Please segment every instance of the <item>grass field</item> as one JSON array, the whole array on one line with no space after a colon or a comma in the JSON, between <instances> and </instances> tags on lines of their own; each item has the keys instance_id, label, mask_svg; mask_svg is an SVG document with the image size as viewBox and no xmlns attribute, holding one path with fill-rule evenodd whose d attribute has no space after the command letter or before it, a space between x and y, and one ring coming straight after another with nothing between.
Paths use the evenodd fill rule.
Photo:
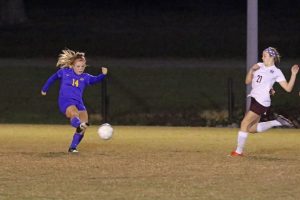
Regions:
<instances>
[{"instance_id":1,"label":"grass field","mask_svg":"<svg viewBox=\"0 0 300 200\"><path fill-rule=\"evenodd\" d=\"M246 157L240 158L234 158L227 156L235 145L237 129L173 127L133 127L119 126L115 127L115 134L113 139L109 141L101 141L96 134L96 126L91 127L79 148L80 153L76 155L71 155L66 152L72 136L72 127L61 125L3 125L0 130L0 199L28 199L32 200L49 199L150 199L257 199L283 199L287 200L300 199L300 135L298 130L286 129L275 129L266 133L249 137L246 150Z\"/></svg>"}]
</instances>

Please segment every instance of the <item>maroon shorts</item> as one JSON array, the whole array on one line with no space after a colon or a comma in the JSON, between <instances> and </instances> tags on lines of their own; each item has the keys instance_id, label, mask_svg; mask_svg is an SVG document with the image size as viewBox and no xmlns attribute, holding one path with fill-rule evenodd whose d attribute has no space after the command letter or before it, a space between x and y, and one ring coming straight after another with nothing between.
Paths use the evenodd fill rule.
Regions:
<instances>
[{"instance_id":1,"label":"maroon shorts","mask_svg":"<svg viewBox=\"0 0 300 200\"><path fill-rule=\"evenodd\" d=\"M255 99L256 98L251 97L250 110L251 111L259 115L261 115L267 112L269 108L270 107L266 107L258 103Z\"/></svg>"}]
</instances>

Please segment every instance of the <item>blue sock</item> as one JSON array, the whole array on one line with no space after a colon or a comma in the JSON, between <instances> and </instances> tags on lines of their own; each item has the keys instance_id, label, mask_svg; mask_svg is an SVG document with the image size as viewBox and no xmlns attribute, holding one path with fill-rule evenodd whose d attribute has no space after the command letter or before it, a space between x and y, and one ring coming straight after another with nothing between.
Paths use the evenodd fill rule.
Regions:
<instances>
[{"instance_id":1,"label":"blue sock","mask_svg":"<svg viewBox=\"0 0 300 200\"><path fill-rule=\"evenodd\" d=\"M79 140L79 144L84 136L84 132L81 132L80 134L81 136Z\"/></svg>"},{"instance_id":2,"label":"blue sock","mask_svg":"<svg viewBox=\"0 0 300 200\"><path fill-rule=\"evenodd\" d=\"M71 120L71 125L75 128L79 127L81 123L79 118L77 117L73 117Z\"/></svg>"},{"instance_id":3,"label":"blue sock","mask_svg":"<svg viewBox=\"0 0 300 200\"><path fill-rule=\"evenodd\" d=\"M84 136L84 133L80 133L81 137L80 135L79 143L80 143Z\"/></svg>"},{"instance_id":4,"label":"blue sock","mask_svg":"<svg viewBox=\"0 0 300 200\"><path fill-rule=\"evenodd\" d=\"M80 133L75 133L73 137L72 144L71 142L70 148L75 149L76 149L83 137L84 136Z\"/></svg>"}]
</instances>

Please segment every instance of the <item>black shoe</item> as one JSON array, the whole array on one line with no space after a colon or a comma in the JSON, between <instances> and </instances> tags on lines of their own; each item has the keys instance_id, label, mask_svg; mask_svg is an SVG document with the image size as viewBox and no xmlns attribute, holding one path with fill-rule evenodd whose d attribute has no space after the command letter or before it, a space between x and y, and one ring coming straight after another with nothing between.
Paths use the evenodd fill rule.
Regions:
<instances>
[{"instance_id":1,"label":"black shoe","mask_svg":"<svg viewBox=\"0 0 300 200\"><path fill-rule=\"evenodd\" d=\"M77 127L76 130L77 133L80 133L86 129L89 125L89 123L85 122L84 122L80 124L81 125Z\"/></svg>"},{"instance_id":2,"label":"black shoe","mask_svg":"<svg viewBox=\"0 0 300 200\"><path fill-rule=\"evenodd\" d=\"M70 153L78 153L79 151L75 148L69 148L68 151Z\"/></svg>"}]
</instances>

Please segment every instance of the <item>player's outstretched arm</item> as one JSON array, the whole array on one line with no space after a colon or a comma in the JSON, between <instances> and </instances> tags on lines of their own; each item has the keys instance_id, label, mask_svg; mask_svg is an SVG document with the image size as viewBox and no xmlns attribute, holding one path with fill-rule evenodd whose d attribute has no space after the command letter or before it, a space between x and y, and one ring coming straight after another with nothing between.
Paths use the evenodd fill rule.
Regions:
<instances>
[{"instance_id":1,"label":"player's outstretched arm","mask_svg":"<svg viewBox=\"0 0 300 200\"><path fill-rule=\"evenodd\" d=\"M108 73L108 69L106 67L102 67L101 69L102 73L100 75L96 76L89 75L89 84L92 85L102 81Z\"/></svg>"},{"instance_id":2,"label":"player's outstretched arm","mask_svg":"<svg viewBox=\"0 0 300 200\"><path fill-rule=\"evenodd\" d=\"M245 83L246 85L247 83L247 85L251 83L253 78L253 74L258 68L259 70L259 66L260 65L256 64L252 66L249 70L246 76Z\"/></svg>"},{"instance_id":3,"label":"player's outstretched arm","mask_svg":"<svg viewBox=\"0 0 300 200\"><path fill-rule=\"evenodd\" d=\"M293 65L291 69L291 76L289 82L285 81L279 82L279 83L284 90L288 92L291 92L293 88L296 78L297 74L299 70L299 66L297 65Z\"/></svg>"},{"instance_id":4,"label":"player's outstretched arm","mask_svg":"<svg viewBox=\"0 0 300 200\"><path fill-rule=\"evenodd\" d=\"M57 73L56 73L52 75L46 82L42 88L41 93L44 97L46 95L49 88L58 78L59 80L59 77Z\"/></svg>"}]
</instances>

